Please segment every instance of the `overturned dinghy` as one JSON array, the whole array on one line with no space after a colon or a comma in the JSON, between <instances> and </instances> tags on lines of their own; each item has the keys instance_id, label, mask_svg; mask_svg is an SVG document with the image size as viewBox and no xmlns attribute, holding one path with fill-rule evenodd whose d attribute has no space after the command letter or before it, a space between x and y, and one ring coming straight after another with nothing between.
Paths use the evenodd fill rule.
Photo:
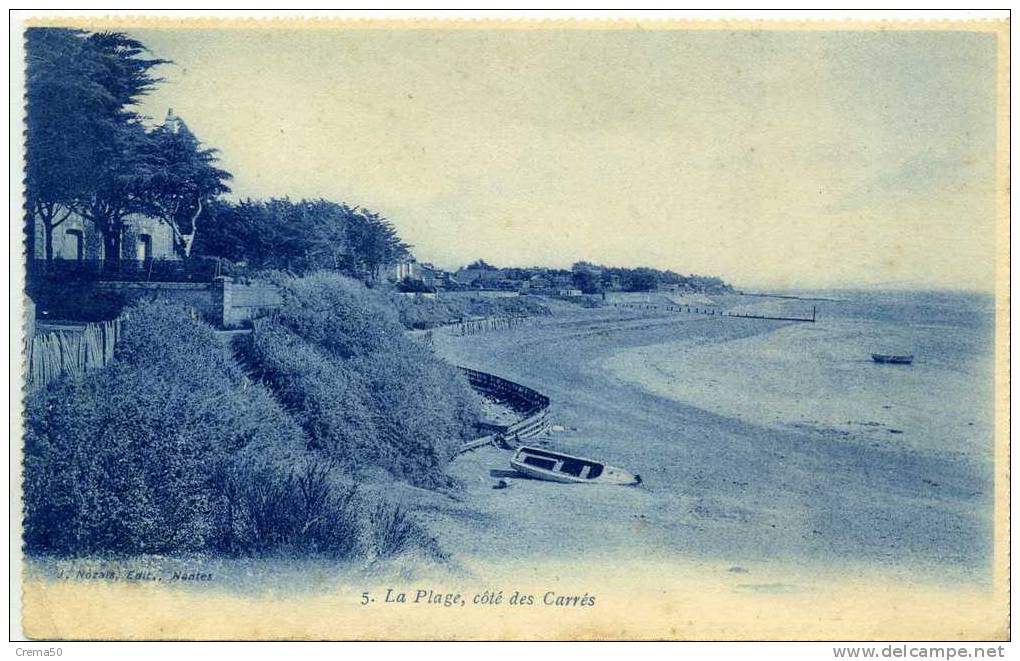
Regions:
<instances>
[{"instance_id":1,"label":"overturned dinghy","mask_svg":"<svg viewBox=\"0 0 1020 661\"><path fill-rule=\"evenodd\" d=\"M636 485L642 482L641 477L619 468L594 460L522 445L511 458L510 464L516 471L533 478L563 483L586 483L628 485Z\"/></svg>"}]
</instances>

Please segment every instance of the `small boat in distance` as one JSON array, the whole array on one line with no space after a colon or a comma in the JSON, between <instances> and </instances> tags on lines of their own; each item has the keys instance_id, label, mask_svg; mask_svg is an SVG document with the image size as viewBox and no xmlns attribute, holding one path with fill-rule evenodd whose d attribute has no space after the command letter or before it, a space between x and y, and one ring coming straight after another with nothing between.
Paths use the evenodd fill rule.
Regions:
<instances>
[{"instance_id":1,"label":"small boat in distance","mask_svg":"<svg viewBox=\"0 0 1020 661\"><path fill-rule=\"evenodd\" d=\"M908 365L912 363L914 358L914 355L901 355L879 354L872 353L871 357L874 362L884 364L899 364Z\"/></svg>"},{"instance_id":2,"label":"small boat in distance","mask_svg":"<svg viewBox=\"0 0 1020 661\"><path fill-rule=\"evenodd\" d=\"M522 474L538 479L563 483L586 483L628 485L636 485L642 482L641 477L619 468L594 460L528 446L523 446L517 449L510 462L512 468Z\"/></svg>"}]
</instances>

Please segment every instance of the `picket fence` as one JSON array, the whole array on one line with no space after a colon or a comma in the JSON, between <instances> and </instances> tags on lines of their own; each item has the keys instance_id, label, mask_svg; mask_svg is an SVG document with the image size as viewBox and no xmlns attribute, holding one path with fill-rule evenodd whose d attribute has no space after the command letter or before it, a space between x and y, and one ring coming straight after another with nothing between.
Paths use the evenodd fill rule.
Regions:
<instances>
[{"instance_id":1,"label":"picket fence","mask_svg":"<svg viewBox=\"0 0 1020 661\"><path fill-rule=\"evenodd\" d=\"M108 364L113 360L115 345L120 336L122 322L119 318L110 321L87 324L82 331L63 332L58 331L41 334L26 339L27 380L30 387L41 387L63 375L79 376Z\"/></svg>"}]
</instances>

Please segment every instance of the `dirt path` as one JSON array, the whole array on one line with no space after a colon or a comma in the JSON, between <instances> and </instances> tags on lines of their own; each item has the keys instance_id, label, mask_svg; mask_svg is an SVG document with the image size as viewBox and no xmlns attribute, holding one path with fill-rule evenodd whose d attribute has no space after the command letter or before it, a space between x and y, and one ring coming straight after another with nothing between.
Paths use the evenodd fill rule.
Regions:
<instances>
[{"instance_id":1,"label":"dirt path","mask_svg":"<svg viewBox=\"0 0 1020 661\"><path fill-rule=\"evenodd\" d=\"M463 500L455 505L436 505L429 515L441 544L457 559L595 556L618 557L679 557L745 567L764 562L879 564L966 578L983 577L990 549L978 540L988 538L990 481L985 469L962 458L882 448L864 448L808 432L772 430L682 405L618 380L600 367L601 360L622 348L676 341L702 344L767 332L781 326L780 322L648 314L611 310L587 310L553 318L531 328L460 337L437 334L436 350L451 361L504 376L540 390L553 399L553 423L566 429L542 439L554 447L602 459L643 475L642 487L567 486L513 478L508 489L494 490L490 469L508 469L509 453L487 448L456 459L451 472L467 485Z\"/></svg>"}]
</instances>

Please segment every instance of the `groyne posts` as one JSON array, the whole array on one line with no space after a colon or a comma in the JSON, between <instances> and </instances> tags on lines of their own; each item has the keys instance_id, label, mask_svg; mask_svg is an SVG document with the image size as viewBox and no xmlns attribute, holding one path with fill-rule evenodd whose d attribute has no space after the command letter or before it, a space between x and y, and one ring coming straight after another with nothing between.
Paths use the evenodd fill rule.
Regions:
<instances>
[{"instance_id":1,"label":"groyne posts","mask_svg":"<svg viewBox=\"0 0 1020 661\"><path fill-rule=\"evenodd\" d=\"M511 317L500 317L469 320L460 322L455 325L455 331L459 336L472 335L492 331L508 330L523 327L525 323L531 317L516 316Z\"/></svg>"},{"instance_id":2,"label":"groyne posts","mask_svg":"<svg viewBox=\"0 0 1020 661\"><path fill-rule=\"evenodd\" d=\"M686 305L682 307L672 306L657 306L645 304L621 303L613 303L614 307L621 308L664 310L662 311L713 316L782 321L809 323L815 323L817 319L817 306L812 306L812 314L810 318L760 315L719 310L715 308L702 308Z\"/></svg>"}]
</instances>

